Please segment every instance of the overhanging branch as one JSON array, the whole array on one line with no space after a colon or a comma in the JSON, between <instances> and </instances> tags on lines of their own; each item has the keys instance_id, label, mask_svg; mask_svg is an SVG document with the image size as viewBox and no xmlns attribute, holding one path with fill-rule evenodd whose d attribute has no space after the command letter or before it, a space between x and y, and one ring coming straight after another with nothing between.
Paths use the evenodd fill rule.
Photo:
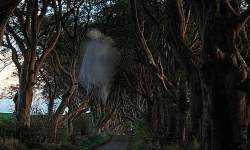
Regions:
<instances>
[{"instance_id":1,"label":"overhanging branch","mask_svg":"<svg viewBox=\"0 0 250 150\"><path fill-rule=\"evenodd\" d=\"M241 13L239 17L237 17L235 24L235 26L236 30L240 30L245 23L248 19L250 15L250 5L245 11Z\"/></svg>"}]
</instances>

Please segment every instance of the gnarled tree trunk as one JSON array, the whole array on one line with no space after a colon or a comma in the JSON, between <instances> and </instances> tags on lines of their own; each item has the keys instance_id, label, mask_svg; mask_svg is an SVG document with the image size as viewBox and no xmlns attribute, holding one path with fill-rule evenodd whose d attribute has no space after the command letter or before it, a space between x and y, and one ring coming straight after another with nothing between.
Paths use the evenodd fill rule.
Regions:
<instances>
[{"instance_id":1,"label":"gnarled tree trunk","mask_svg":"<svg viewBox=\"0 0 250 150\"><path fill-rule=\"evenodd\" d=\"M23 6L18 8L17 13L15 13L18 23L16 23L21 26L15 26L16 24L7 24L7 31L9 34L6 34L6 39L8 44L4 45L12 50L12 59L16 66L18 70L19 80L19 88L17 101L17 105L16 118L18 122L27 127L31 126L30 125L30 110L32 101L33 93L33 88L36 82L39 71L47 55L51 52L55 45L60 34L61 30L61 22L59 21L61 10L61 0L58 1L57 5L53 5L54 15L55 21L58 21L54 27L56 32L51 31L49 41L39 41L41 31L41 27L48 7L52 1L50 0L46 1L42 1L43 5L40 5L41 1L35 1L31 3L27 1L26 3L22 3ZM23 57L23 62L20 62L20 59L18 58L16 46L17 46ZM10 42L10 34L13 38L17 44L15 47L12 42ZM38 53L38 48L41 48L42 55ZM17 33L16 30L18 30L22 33Z\"/></svg>"},{"instance_id":2,"label":"gnarled tree trunk","mask_svg":"<svg viewBox=\"0 0 250 150\"><path fill-rule=\"evenodd\" d=\"M250 14L250 8L241 13L239 11L240 3L241 1L236 0L232 1L222 0L207 0L203 1L195 0L186 0L187 3L194 17L201 36L202 44L202 49L200 61L198 66L202 85L203 99L203 114L202 137L202 143L200 148L203 150L220 150L225 149L234 150L242 148L244 145L244 141L247 140L247 132L249 121L248 110L249 106L249 89L250 85L249 80L249 67L243 58L245 57L249 47L249 43L246 39L247 37L245 28L245 24Z\"/></svg>"},{"instance_id":3,"label":"gnarled tree trunk","mask_svg":"<svg viewBox=\"0 0 250 150\"><path fill-rule=\"evenodd\" d=\"M170 47L170 48L178 62L181 66L187 78L188 83L190 92L190 105L191 127L191 134L197 138L199 138L200 132L199 133L200 127L200 123L202 115L202 96L201 85L199 77L199 73L197 69L196 65L192 59L193 54L192 54L191 50L187 45L185 42L185 35L187 30L187 26L189 17L185 15L183 7L183 1L181 0L168 0L167 3L167 9L169 13L169 18L170 34L168 40ZM190 11L187 8L186 11Z\"/></svg>"},{"instance_id":4,"label":"gnarled tree trunk","mask_svg":"<svg viewBox=\"0 0 250 150\"><path fill-rule=\"evenodd\" d=\"M48 137L47 142L55 142L57 133L57 128L59 124L59 122L63 113L64 113L64 111L68 104L68 101L72 96L75 90L76 86L77 85L71 85L65 92L62 97L62 101L57 109L54 114L50 117L49 121L50 123L49 122L48 133Z\"/></svg>"},{"instance_id":5,"label":"gnarled tree trunk","mask_svg":"<svg viewBox=\"0 0 250 150\"><path fill-rule=\"evenodd\" d=\"M4 0L6 1L1 1L0 4L0 19L1 17L0 24L0 44L1 46L3 36L4 34L4 30L7 23L11 14L12 14L16 6L20 1L21 0L6 0L8 1Z\"/></svg>"}]
</instances>

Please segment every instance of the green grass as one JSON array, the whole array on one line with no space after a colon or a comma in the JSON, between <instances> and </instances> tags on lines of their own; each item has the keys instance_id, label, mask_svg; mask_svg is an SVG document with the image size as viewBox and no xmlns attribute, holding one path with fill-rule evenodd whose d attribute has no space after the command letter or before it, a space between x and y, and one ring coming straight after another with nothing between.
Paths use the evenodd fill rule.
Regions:
<instances>
[{"instance_id":1,"label":"green grass","mask_svg":"<svg viewBox=\"0 0 250 150\"><path fill-rule=\"evenodd\" d=\"M4 119L13 118L14 117L13 113L0 113L0 118L6 118Z\"/></svg>"}]
</instances>

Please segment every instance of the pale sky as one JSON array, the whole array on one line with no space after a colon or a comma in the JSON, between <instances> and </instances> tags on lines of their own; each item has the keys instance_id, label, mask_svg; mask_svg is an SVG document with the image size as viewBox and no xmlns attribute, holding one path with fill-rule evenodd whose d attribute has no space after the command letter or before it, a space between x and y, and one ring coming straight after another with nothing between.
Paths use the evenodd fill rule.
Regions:
<instances>
[{"instance_id":1,"label":"pale sky","mask_svg":"<svg viewBox=\"0 0 250 150\"><path fill-rule=\"evenodd\" d=\"M8 86L13 85L19 84L18 83L18 78L14 78L11 76L15 68L14 64L10 64L12 65L7 66L5 69L0 72L0 89L1 89Z\"/></svg>"},{"instance_id":2,"label":"pale sky","mask_svg":"<svg viewBox=\"0 0 250 150\"><path fill-rule=\"evenodd\" d=\"M17 85L18 83L18 78L16 77L12 77L12 73L14 72L16 68L13 62L12 64L3 69L0 73L0 92L4 92L2 90L6 87L13 85ZM9 113L13 112L14 108L14 104L12 100L2 99L0 99L0 113ZM47 106L44 100L39 100L34 99L32 103L32 108L37 108L41 110L43 114L47 112ZM61 101L57 99L54 101L57 101L57 105L55 107L57 108L59 105L59 101ZM0 61L0 67L4 66L3 65ZM3 58L2 54L1 56L0 54L0 59ZM66 108L65 111L68 111L68 108Z\"/></svg>"},{"instance_id":3,"label":"pale sky","mask_svg":"<svg viewBox=\"0 0 250 150\"><path fill-rule=\"evenodd\" d=\"M13 100L1 99L0 100L0 113L10 113L14 111L14 105Z\"/></svg>"}]
</instances>

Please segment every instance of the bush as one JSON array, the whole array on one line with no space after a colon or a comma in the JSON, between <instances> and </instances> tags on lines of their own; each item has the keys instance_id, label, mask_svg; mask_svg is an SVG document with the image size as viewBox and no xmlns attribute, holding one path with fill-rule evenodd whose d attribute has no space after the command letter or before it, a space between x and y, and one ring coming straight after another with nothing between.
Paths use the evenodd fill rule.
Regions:
<instances>
[{"instance_id":1,"label":"bush","mask_svg":"<svg viewBox=\"0 0 250 150\"><path fill-rule=\"evenodd\" d=\"M60 149L65 150L79 150L81 149L76 146L71 144L72 143L66 142L65 144L64 142L61 146L62 148Z\"/></svg>"},{"instance_id":2,"label":"bush","mask_svg":"<svg viewBox=\"0 0 250 150\"><path fill-rule=\"evenodd\" d=\"M23 143L19 141L16 139L8 139L10 140L6 140L4 144L2 143L0 143L0 150L28 150L27 146Z\"/></svg>"},{"instance_id":3,"label":"bush","mask_svg":"<svg viewBox=\"0 0 250 150\"><path fill-rule=\"evenodd\" d=\"M82 137L85 137L92 133L93 129L91 127L91 121L89 116L87 115L89 114L85 114L80 116L73 122L74 132L80 133L81 138Z\"/></svg>"},{"instance_id":4,"label":"bush","mask_svg":"<svg viewBox=\"0 0 250 150\"><path fill-rule=\"evenodd\" d=\"M31 137L29 141L31 144L40 143L44 142L47 136L48 130L47 132L48 128L48 116L42 115L34 115L36 116L31 116L31 122L30 133L30 137Z\"/></svg>"},{"instance_id":5,"label":"bush","mask_svg":"<svg viewBox=\"0 0 250 150\"><path fill-rule=\"evenodd\" d=\"M41 147L36 150L60 150L60 145L55 143L43 143L45 144L41 144L40 146Z\"/></svg>"},{"instance_id":6,"label":"bush","mask_svg":"<svg viewBox=\"0 0 250 150\"><path fill-rule=\"evenodd\" d=\"M133 141L132 146L134 150L158 150L159 148L158 146L153 144L152 134L149 130L149 128L147 122L142 118L141 118L136 121L135 130L135 135Z\"/></svg>"},{"instance_id":7,"label":"bush","mask_svg":"<svg viewBox=\"0 0 250 150\"><path fill-rule=\"evenodd\" d=\"M86 150L99 145L103 143L109 139L109 136L99 135L94 134L91 128L89 117L83 116L79 117L74 123L74 133L68 133L66 125L59 125L57 132L57 143L44 143L47 137L48 129L48 116L40 115L31 116L31 126L28 128L18 123L12 118L0 118L0 130L1 136L5 135L6 144L1 143L2 139L0 138L0 150L28 150L28 148L34 150L82 150ZM17 134L21 132L23 134ZM18 141L17 139L22 140ZM4 134L3 133L4 130Z\"/></svg>"},{"instance_id":8,"label":"bush","mask_svg":"<svg viewBox=\"0 0 250 150\"><path fill-rule=\"evenodd\" d=\"M80 147L82 148L80 149L87 150L94 147L99 145L105 142L110 139L110 136L108 135L105 136L101 135L97 135L93 133L93 134L90 135L88 139L84 139L82 142Z\"/></svg>"},{"instance_id":9,"label":"bush","mask_svg":"<svg viewBox=\"0 0 250 150\"><path fill-rule=\"evenodd\" d=\"M1 133L4 132L5 138L8 138L9 139L15 136L16 134L16 123L14 119L12 118L0 118L0 127ZM3 135L2 133L1 135Z\"/></svg>"},{"instance_id":10,"label":"bush","mask_svg":"<svg viewBox=\"0 0 250 150\"><path fill-rule=\"evenodd\" d=\"M58 130L57 135L57 143L62 144L62 143L66 143L66 142L70 141L70 133L67 132L67 127L65 125L61 125L59 126L57 132Z\"/></svg>"},{"instance_id":11,"label":"bush","mask_svg":"<svg viewBox=\"0 0 250 150\"><path fill-rule=\"evenodd\" d=\"M79 141L81 141L81 137L79 133L73 132L75 133L70 134L69 138L69 142L70 142L74 145L79 145Z\"/></svg>"},{"instance_id":12,"label":"bush","mask_svg":"<svg viewBox=\"0 0 250 150\"><path fill-rule=\"evenodd\" d=\"M39 115L35 115L37 116L31 116L31 126L28 128L17 122L12 118L1 118L0 121L0 128L1 132L4 132L5 138L6 139L15 138L19 138L23 142L27 144L27 146L32 147L36 146L39 143L41 143L45 141L47 134L47 125L48 121L47 116ZM18 133L22 132L23 137L19 137L20 134ZM3 133L0 134L3 135Z\"/></svg>"}]
</instances>

